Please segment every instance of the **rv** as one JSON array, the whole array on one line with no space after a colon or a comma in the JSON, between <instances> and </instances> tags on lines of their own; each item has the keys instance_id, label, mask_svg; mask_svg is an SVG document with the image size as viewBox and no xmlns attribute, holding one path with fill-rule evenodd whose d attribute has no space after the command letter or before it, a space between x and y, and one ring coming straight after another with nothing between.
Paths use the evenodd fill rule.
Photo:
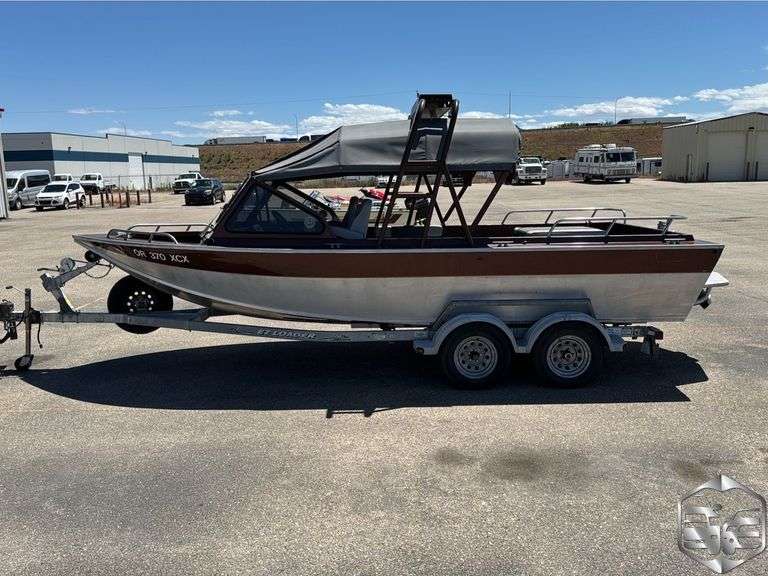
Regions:
<instances>
[{"instance_id":1,"label":"rv","mask_svg":"<svg viewBox=\"0 0 768 576\"><path fill-rule=\"evenodd\" d=\"M637 173L635 149L631 147L619 147L614 144L594 144L578 150L571 168L572 174L576 177L582 177L585 182L593 180L612 181L623 180L628 184Z\"/></svg>"}]
</instances>

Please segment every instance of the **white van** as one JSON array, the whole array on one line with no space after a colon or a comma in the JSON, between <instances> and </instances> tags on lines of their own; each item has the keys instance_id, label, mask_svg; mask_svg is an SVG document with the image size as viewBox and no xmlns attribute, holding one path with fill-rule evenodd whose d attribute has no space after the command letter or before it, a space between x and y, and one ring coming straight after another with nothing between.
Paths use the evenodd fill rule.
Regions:
<instances>
[{"instance_id":1,"label":"white van","mask_svg":"<svg viewBox=\"0 0 768 576\"><path fill-rule=\"evenodd\" d=\"M34 206L37 194L51 181L50 173L46 170L21 170L19 171L10 171L6 172L6 184L9 203L10 207L15 210L28 206Z\"/></svg>"}]
</instances>

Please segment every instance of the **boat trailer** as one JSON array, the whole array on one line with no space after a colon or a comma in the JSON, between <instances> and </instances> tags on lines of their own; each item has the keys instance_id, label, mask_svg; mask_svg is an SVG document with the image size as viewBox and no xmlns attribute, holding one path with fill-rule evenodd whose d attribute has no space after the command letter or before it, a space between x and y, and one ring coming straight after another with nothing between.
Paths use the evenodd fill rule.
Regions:
<instances>
[{"instance_id":1,"label":"boat trailer","mask_svg":"<svg viewBox=\"0 0 768 576\"><path fill-rule=\"evenodd\" d=\"M453 350L456 363L464 362L469 373L480 368L465 358L484 350L483 330L494 329L508 340L509 352L530 353L535 352L535 345L550 328L568 324L586 325L602 336L604 347L613 352L622 351L626 338L643 339L642 351L652 356L664 334L657 328L645 325L604 325L594 318L589 300L582 299L463 300L451 302L432 325L420 328L365 324L354 325L348 330L313 330L209 320L222 313L206 308L187 309L163 312L112 313L78 311L72 305L63 289L68 282L98 266L112 269L112 265L104 264L96 255L86 254L87 262L64 257L56 269L40 269L43 288L55 297L60 310L44 312L33 307L31 288L24 289L24 307L18 312L10 300L0 300L0 317L5 333L0 339L0 343L17 339L22 329L24 336L24 354L14 361L16 371L27 371L33 364L32 335L36 325L38 344L41 348L40 331L43 324L69 323L80 324L114 324L204 332L286 340L335 343L374 342L412 342L416 352L425 355L445 355L444 350L456 334L475 326L485 327L466 337L472 343L463 357L461 351ZM501 318L503 310L511 307L539 317L538 321L522 326L507 325ZM453 380L461 380L461 374Z\"/></svg>"}]
</instances>

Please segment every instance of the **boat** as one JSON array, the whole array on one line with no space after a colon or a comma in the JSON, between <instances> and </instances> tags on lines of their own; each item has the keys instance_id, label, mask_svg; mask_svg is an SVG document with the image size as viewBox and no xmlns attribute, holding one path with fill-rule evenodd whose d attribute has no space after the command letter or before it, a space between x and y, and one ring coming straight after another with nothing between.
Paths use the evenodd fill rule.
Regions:
<instances>
[{"instance_id":1,"label":"boat","mask_svg":"<svg viewBox=\"0 0 768 576\"><path fill-rule=\"evenodd\" d=\"M141 224L100 234L76 235L73 239L86 249L84 263L65 257L53 274L42 275L43 287L59 301L59 312L39 312L33 308L30 288L25 290L24 312L14 312L13 303L0 301L0 318L7 333L0 341L17 338L16 327L24 324L25 354L14 362L19 371L32 366L32 326L44 323L114 323L132 333L149 333L159 327L307 341L359 342L411 341L417 353L440 356L445 375L456 385L478 389L502 378L513 353L532 354L537 373L549 384L567 388L591 382L600 370L604 351L620 352L628 339L643 338L642 350L652 354L664 333L648 322L685 320L694 306L709 307L712 290L729 282L714 270L724 247L677 229L683 215L631 215L615 207L547 208L509 211L498 223L483 222L502 187L513 183L521 144L520 133L511 119L459 119L459 102L449 94L418 95L408 120L343 127L250 174L212 224ZM75 311L62 290L65 283L97 266L125 271L109 293L106 313ZM387 182L380 201L352 196L341 215L339 204L300 189L302 182L324 178L385 175ZM350 330L308 330L304 325L289 328L209 320L219 315L350 324ZM479 173L492 176L490 190L475 214L464 213L463 199ZM173 296L200 305L200 309L173 310Z\"/></svg>"},{"instance_id":2,"label":"boat","mask_svg":"<svg viewBox=\"0 0 768 576\"><path fill-rule=\"evenodd\" d=\"M449 95L420 95L409 120L342 127L304 148L250 174L213 225L144 225L73 237L78 244L138 280L162 292L221 312L260 317L403 326L429 326L453 300L581 299L587 301L598 322L624 324L657 321L683 321L700 298L724 246L705 241L675 229L682 216L631 216L614 208L567 209L563 218L557 209L541 209L541 219L533 224L513 221L516 215L530 221L530 213L510 212L501 223L484 223L482 219L503 185L511 183L521 144L520 133L511 119L458 119L458 101ZM302 180L358 175L382 175L390 179L376 218L371 218L372 201L352 198L343 219L330 207L298 189ZM472 222L463 212L461 200L477 172L494 173L495 184ZM529 306L505 310L504 322L534 322ZM412 209L398 226L391 226L391 214L402 197ZM136 311L138 304L112 299L114 312ZM437 192L444 186L450 198L450 207L440 209ZM417 178L414 191L400 189L404 177ZM453 186L458 174L465 186ZM421 217L416 219L417 205L422 207Z\"/></svg>"}]
</instances>

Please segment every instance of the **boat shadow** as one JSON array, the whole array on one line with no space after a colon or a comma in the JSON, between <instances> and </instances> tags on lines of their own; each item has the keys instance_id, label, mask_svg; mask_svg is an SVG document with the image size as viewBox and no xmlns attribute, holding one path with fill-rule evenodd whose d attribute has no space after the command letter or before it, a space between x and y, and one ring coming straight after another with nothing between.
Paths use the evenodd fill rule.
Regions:
<instances>
[{"instance_id":1,"label":"boat shadow","mask_svg":"<svg viewBox=\"0 0 768 576\"><path fill-rule=\"evenodd\" d=\"M352 412L369 416L379 411L411 407L441 407L479 405L567 404L688 401L688 397L677 387L708 380L696 359L680 352L662 351L654 360L641 353L637 344L629 344L625 353L611 356L601 377L589 387L570 390L549 389L537 384L528 359L515 359L507 381L496 388L476 391L454 389L445 381L436 358L417 356L407 343L334 344L291 342L272 342L205 347L159 352L119 358L63 369L34 369L18 375L27 383L47 392L80 401L111 406L189 410L324 410L327 417Z\"/></svg>"}]
</instances>

